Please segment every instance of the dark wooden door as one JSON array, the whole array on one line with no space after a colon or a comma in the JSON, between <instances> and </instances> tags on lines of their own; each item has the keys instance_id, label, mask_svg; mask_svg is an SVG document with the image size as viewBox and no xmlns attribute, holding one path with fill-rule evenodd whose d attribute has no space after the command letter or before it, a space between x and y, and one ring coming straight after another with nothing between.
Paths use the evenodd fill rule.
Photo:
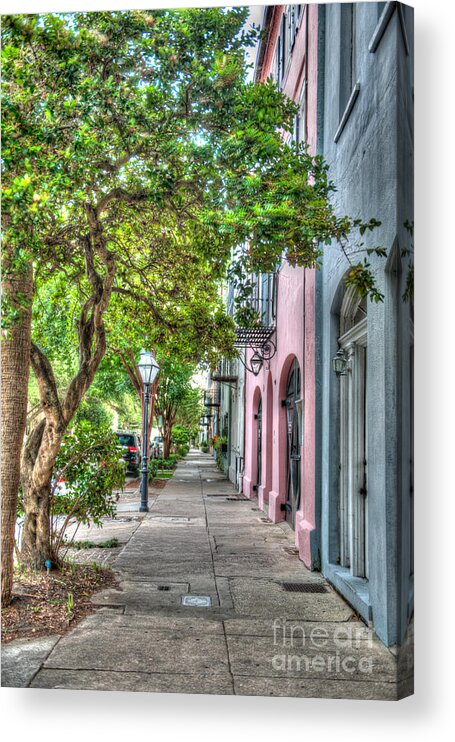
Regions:
<instances>
[{"instance_id":1,"label":"dark wooden door","mask_svg":"<svg viewBox=\"0 0 455 742\"><path fill-rule=\"evenodd\" d=\"M295 524L296 514L299 508L300 504L301 474L300 425L297 402L300 398L301 387L300 384L300 369L297 360L295 360L289 375L287 388L286 409L287 435L287 486L285 512L287 521L295 528Z\"/></svg>"},{"instance_id":2,"label":"dark wooden door","mask_svg":"<svg viewBox=\"0 0 455 742\"><path fill-rule=\"evenodd\" d=\"M260 399L258 407L257 420L257 472L256 493L261 485L262 461L262 399Z\"/></svg>"}]
</instances>

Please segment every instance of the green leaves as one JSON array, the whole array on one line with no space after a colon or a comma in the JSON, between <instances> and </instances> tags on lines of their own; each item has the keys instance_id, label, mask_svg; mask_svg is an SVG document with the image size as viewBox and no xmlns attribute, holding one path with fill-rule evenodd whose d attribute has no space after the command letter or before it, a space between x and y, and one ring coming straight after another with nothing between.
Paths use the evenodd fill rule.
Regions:
<instances>
[{"instance_id":1,"label":"green leaves","mask_svg":"<svg viewBox=\"0 0 455 742\"><path fill-rule=\"evenodd\" d=\"M366 257L363 262L359 262L351 267L346 275L344 280L346 284L354 287L361 297L369 296L371 301L375 303L383 302L384 298L382 294L378 290L375 284L374 277L371 270L371 266Z\"/></svg>"},{"instance_id":2,"label":"green leaves","mask_svg":"<svg viewBox=\"0 0 455 742\"><path fill-rule=\"evenodd\" d=\"M78 522L85 523L91 522L100 526L102 517L113 517L115 513L115 497L112 490L123 486L125 479L125 466L119 450L117 437L107 425L94 425L86 421L79 421L64 438L56 461L54 487L51 509L52 514L72 514ZM65 482L65 486L58 486L58 480Z\"/></svg>"}]
</instances>

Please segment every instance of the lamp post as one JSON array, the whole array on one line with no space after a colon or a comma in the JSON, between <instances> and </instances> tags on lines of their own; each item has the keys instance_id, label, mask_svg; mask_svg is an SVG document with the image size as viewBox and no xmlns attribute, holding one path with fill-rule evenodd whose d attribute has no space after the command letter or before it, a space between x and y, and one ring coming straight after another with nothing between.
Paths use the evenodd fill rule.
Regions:
<instances>
[{"instance_id":1,"label":"lamp post","mask_svg":"<svg viewBox=\"0 0 455 742\"><path fill-rule=\"evenodd\" d=\"M150 386L154 381L159 371L159 367L153 353L142 350L140 354L140 360L138 366L144 388L143 422L142 429L142 459L141 500L139 512L148 512L148 415L148 411L150 392Z\"/></svg>"}]
</instances>

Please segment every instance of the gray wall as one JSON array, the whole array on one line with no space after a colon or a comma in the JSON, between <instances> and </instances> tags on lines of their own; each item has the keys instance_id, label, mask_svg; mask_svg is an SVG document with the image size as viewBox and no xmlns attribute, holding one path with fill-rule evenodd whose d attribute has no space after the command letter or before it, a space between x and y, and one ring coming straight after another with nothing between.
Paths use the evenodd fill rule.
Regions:
<instances>
[{"instance_id":1,"label":"gray wall","mask_svg":"<svg viewBox=\"0 0 455 742\"><path fill-rule=\"evenodd\" d=\"M330 175L338 190L335 195L336 211L366 220L377 217L383 224L364 240L369 246L381 245L388 250L388 259L371 257L370 261L379 287L385 298L383 303L368 303L368 391L367 406L368 428L369 582L350 578L338 567L339 545L338 488L339 482L339 381L331 369L331 358L336 354L339 329L339 313L343 292L342 278L350 264L336 246L327 247L317 287L318 317L318 401L320 496L320 546L324 573L367 620L372 621L378 635L388 646L402 642L406 631L412 586L409 576L410 462L410 304L402 301L408 259L401 251L410 246L410 238L403 225L406 220L413 221L413 200L412 27L413 13L411 8L394 9L374 52L368 50L378 26L379 3L358 3L356 9L356 77L360 91L338 141L333 141L342 117L339 92L343 74L343 50L341 40L341 5L331 4L320 8L320 59L324 61L320 76L319 147L330 167Z\"/></svg>"}]
</instances>

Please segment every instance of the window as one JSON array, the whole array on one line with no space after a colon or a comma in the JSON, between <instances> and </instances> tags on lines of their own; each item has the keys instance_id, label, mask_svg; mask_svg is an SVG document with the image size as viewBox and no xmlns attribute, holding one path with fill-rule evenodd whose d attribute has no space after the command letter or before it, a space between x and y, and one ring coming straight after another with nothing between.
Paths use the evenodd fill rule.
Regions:
<instances>
[{"instance_id":1,"label":"window","mask_svg":"<svg viewBox=\"0 0 455 742\"><path fill-rule=\"evenodd\" d=\"M304 80L299 101L299 107L298 112L295 118L294 127L294 141L299 144L305 143L307 139L306 118L307 81Z\"/></svg>"},{"instance_id":2,"label":"window","mask_svg":"<svg viewBox=\"0 0 455 742\"><path fill-rule=\"evenodd\" d=\"M288 52L287 51L288 34L286 33L287 29L287 18L285 13L283 13L279 35L277 41L273 70L273 78L277 84L277 85L281 87L283 81Z\"/></svg>"},{"instance_id":3,"label":"window","mask_svg":"<svg viewBox=\"0 0 455 742\"><path fill-rule=\"evenodd\" d=\"M272 273L265 274L261 274L259 281L260 291L259 290L262 324L266 327L271 327L275 324L276 314L276 274Z\"/></svg>"},{"instance_id":4,"label":"window","mask_svg":"<svg viewBox=\"0 0 455 742\"><path fill-rule=\"evenodd\" d=\"M356 83L357 70L356 65L356 3L345 3L340 6L341 19L340 26L340 85L339 116L342 117L344 113Z\"/></svg>"}]
</instances>

